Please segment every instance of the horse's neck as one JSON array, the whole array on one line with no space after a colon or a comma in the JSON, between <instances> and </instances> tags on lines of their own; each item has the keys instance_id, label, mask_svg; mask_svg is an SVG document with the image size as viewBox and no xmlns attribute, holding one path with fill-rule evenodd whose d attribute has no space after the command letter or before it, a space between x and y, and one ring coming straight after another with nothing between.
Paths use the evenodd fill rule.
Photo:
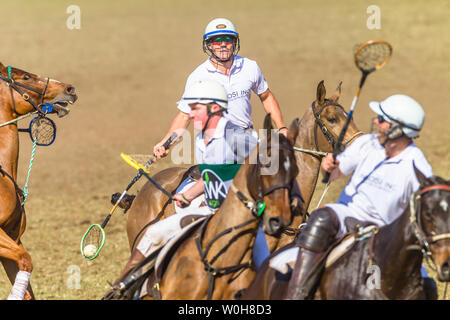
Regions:
<instances>
[{"instance_id":1,"label":"horse's neck","mask_svg":"<svg viewBox=\"0 0 450 320\"><path fill-rule=\"evenodd\" d=\"M16 123L0 127L0 164L3 169L15 179L16 179L17 170L18 154L19 146L18 131ZM2 124L13 119L13 116L1 102L3 102L0 99L0 124Z\"/></svg>"},{"instance_id":2,"label":"horse's neck","mask_svg":"<svg viewBox=\"0 0 450 320\"><path fill-rule=\"evenodd\" d=\"M305 209L307 209L310 203L316 185L320 167L320 160L313 155L302 152L296 152L295 156L299 167L299 173L296 179L299 185L302 196L305 203ZM299 126L300 130L296 140L295 146L309 150L315 150L314 129L314 117L311 110L308 110L301 122Z\"/></svg>"},{"instance_id":3,"label":"horse's neck","mask_svg":"<svg viewBox=\"0 0 450 320\"><path fill-rule=\"evenodd\" d=\"M411 289L408 287L404 285L415 279L420 279L420 268L422 260L422 256L420 250L411 250L410 246L416 244L416 239L409 222L410 212L408 207L400 217L391 224L380 229L376 236L376 240L374 245L375 259L374 263L380 267L382 280L384 281L383 287L392 289L399 288ZM395 298L403 294L408 295L412 292L384 292L384 294L391 298Z\"/></svg>"},{"instance_id":4,"label":"horse's neck","mask_svg":"<svg viewBox=\"0 0 450 320\"><path fill-rule=\"evenodd\" d=\"M227 229L235 227L254 219L254 217L251 212L239 199L235 193L230 189L226 198L223 203L211 219L205 232L203 240L204 245L207 245L221 233ZM217 262L220 265L221 261L227 265L231 263L239 263L248 250L249 246L252 246L256 233L256 229L260 221L255 221L224 236L215 241L210 254L212 256L229 244L232 238L245 230L254 229L255 233L247 233L246 236L239 237L233 245L233 250L226 251ZM252 201L247 186L247 182L251 175L251 165L243 164L233 180L233 184L247 197ZM238 241L240 245L235 245ZM228 253L232 251L232 256Z\"/></svg>"}]
</instances>

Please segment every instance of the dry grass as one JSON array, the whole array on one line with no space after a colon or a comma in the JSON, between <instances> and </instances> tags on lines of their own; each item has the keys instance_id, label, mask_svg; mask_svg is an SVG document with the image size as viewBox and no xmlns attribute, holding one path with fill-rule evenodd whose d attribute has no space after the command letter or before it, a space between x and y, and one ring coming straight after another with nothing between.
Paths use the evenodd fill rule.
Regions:
<instances>
[{"instance_id":1,"label":"dry grass","mask_svg":"<svg viewBox=\"0 0 450 320\"><path fill-rule=\"evenodd\" d=\"M447 68L450 57L449 1L376 1L381 9L381 30L368 30L366 26L368 2L360 1L221 1L142 1L76 0L81 9L81 30L66 29L67 8L73 1L46 1L3 0L1 12L15 18L1 20L2 63L74 84L79 94L79 99L68 118L56 119L58 137L50 148L38 148L30 182L30 196L26 206L28 227L23 239L33 258L35 268L31 279L37 299L97 299L104 293L106 284L118 275L128 256L124 216L117 210L107 228L107 242L100 256L91 263L84 261L79 252L79 242L88 225L102 221L111 208L110 195L123 189L136 172L119 158L120 152L147 154L168 128L170 119L177 113L175 103L181 97L187 75L206 58L201 49L201 36L207 22L217 16L230 17L241 34L241 54L257 61L277 98L287 121L302 116L314 98L317 83L324 78L329 93L343 79L342 105L349 106L360 76L351 59L354 44L373 38L384 38L393 44L395 54L389 65L369 78L363 90L354 118L361 129L367 131L372 114L367 106L368 102L400 92L413 96L425 107L427 117L422 136L418 141L437 174L449 178L450 129L447 105L450 74ZM19 170L19 185L23 186L31 153L31 141L22 137ZM68 288L70 266L79 266L81 273L81 288L77 290ZM264 113L260 103L253 96L255 125L261 126ZM8 295L11 285L0 271L0 298ZM327 194L325 201L335 201L344 183L336 183ZM167 161L154 166L155 172L171 164ZM323 188L320 184L312 204L313 208Z\"/></svg>"}]
</instances>

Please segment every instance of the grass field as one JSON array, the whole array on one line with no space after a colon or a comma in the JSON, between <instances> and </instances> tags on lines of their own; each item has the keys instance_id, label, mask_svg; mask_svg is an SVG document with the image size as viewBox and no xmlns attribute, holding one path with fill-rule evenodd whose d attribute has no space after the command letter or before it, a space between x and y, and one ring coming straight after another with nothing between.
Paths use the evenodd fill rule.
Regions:
<instances>
[{"instance_id":1,"label":"grass field","mask_svg":"<svg viewBox=\"0 0 450 320\"><path fill-rule=\"evenodd\" d=\"M79 0L75 2L81 8L81 29L68 30L66 22L70 15L65 9L76 1L59 0L2 0L0 7L5 18L1 20L2 63L73 84L77 90L79 99L65 119L55 119L58 129L55 143L51 146L38 148L30 179L30 195L26 206L28 227L22 239L33 259L34 269L31 280L37 299L99 299L106 290L107 282L115 280L129 256L125 227L125 216L118 209L107 227L107 242L100 256L92 262L84 261L79 252L80 239L90 223L101 223L111 208L110 195L123 190L136 172L120 159L120 152L148 154L165 133L177 111L175 102L181 97L187 77L206 57L201 48L201 39L206 24L215 17L227 17L233 21L241 36L241 54L257 61L280 105L286 122L302 116L313 100L318 82L323 79L330 95L339 81L343 81L342 105L349 107L361 75L352 62L353 45L371 39L385 39L394 46L394 54L388 66L368 78L355 111L355 120L362 131L368 131L372 114L368 106L370 100L381 100L394 93L404 93L417 99L426 110L426 121L418 144L432 165L435 174L449 178L450 168L450 113L447 108L450 73L448 66L450 59L450 2L445 0L397 1L267 1L155 1ZM21 137L18 179L19 186L24 186L31 153L31 142L25 135ZM381 30L369 30L366 25L369 15L365 10L374 3L381 9ZM261 127L264 111L258 99L253 97L253 118L257 128ZM11 287L4 272L0 270L0 298L6 298ZM329 202L336 200L344 182L332 186L324 201ZM170 160L154 165L153 172L171 166ZM311 206L315 207L324 186L319 185ZM78 275L81 281L79 288L73 286ZM439 284L441 297L444 285Z\"/></svg>"}]
</instances>

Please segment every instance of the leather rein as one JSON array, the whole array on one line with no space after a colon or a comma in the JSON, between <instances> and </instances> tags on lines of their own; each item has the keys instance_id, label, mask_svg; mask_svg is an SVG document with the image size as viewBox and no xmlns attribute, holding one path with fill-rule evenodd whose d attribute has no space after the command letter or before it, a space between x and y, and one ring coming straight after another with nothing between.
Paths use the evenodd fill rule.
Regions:
<instances>
[{"instance_id":1,"label":"leather rein","mask_svg":"<svg viewBox=\"0 0 450 320\"><path fill-rule=\"evenodd\" d=\"M264 213L266 205L264 201L264 197L278 189L286 189L291 190L291 184L287 183L280 183L272 186L263 191L262 188L261 167L261 163L259 159L259 151L257 157L257 164L255 165L256 179L249 178L247 182L254 181L258 181L256 189L256 196L250 195L252 201L246 196L232 183L230 189L236 194L239 199L252 213L254 218L232 227L226 229L220 233L209 242L204 251L201 244L206 226L212 216L206 220L201 228L201 232L197 233L195 237L195 242L204 266L205 271L208 273L209 280L207 296L208 300L212 299L216 278L229 274L234 273L252 266L252 261L232 266L218 268L212 265L230 246L242 236L249 233L256 234L256 230L251 228L242 231L232 238L225 247L220 250L213 258L208 261L206 257L213 244L222 237L234 231L242 228L256 221L262 217ZM289 147L281 144L279 147L293 152L293 148L289 143ZM231 278L229 282L233 281L236 278Z\"/></svg>"}]
</instances>

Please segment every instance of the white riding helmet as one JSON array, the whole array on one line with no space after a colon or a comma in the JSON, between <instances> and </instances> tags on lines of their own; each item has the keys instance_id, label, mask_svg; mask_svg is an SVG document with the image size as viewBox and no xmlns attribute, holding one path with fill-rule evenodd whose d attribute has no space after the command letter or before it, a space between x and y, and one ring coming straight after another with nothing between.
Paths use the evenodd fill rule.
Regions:
<instances>
[{"instance_id":1,"label":"white riding helmet","mask_svg":"<svg viewBox=\"0 0 450 320\"><path fill-rule=\"evenodd\" d=\"M230 20L223 18L217 18L209 22L205 29L203 37L203 51L213 56L216 60L224 62L228 61L235 55L239 52L240 48L240 44L239 35L235 28L233 24ZM227 60L223 60L218 57L208 48L208 44L209 40L218 35L227 35L231 36L236 39L234 43L233 53Z\"/></svg>"},{"instance_id":2,"label":"white riding helmet","mask_svg":"<svg viewBox=\"0 0 450 320\"><path fill-rule=\"evenodd\" d=\"M239 34L237 33L235 28L232 22L227 19L223 18L217 18L208 23L208 24L205 29L205 34L204 32L203 39L205 40L209 39L209 38L217 35L228 34L232 35L239 38Z\"/></svg>"},{"instance_id":3,"label":"white riding helmet","mask_svg":"<svg viewBox=\"0 0 450 320\"><path fill-rule=\"evenodd\" d=\"M221 84L216 81L212 80L201 80L194 83L189 87L187 89L182 99L184 101L189 104L196 103L200 103L206 105L210 103L216 103L222 107L222 108L227 109L228 100L227 91Z\"/></svg>"},{"instance_id":4,"label":"white riding helmet","mask_svg":"<svg viewBox=\"0 0 450 320\"><path fill-rule=\"evenodd\" d=\"M425 114L423 109L419 103L410 97L402 94L397 94L389 97L381 102L370 102L369 105L372 110L379 115L383 116L386 121L393 124L390 130L392 135L396 128L398 133L400 129L403 134L410 138L417 138L424 122ZM391 139L401 136L394 134Z\"/></svg>"}]
</instances>

